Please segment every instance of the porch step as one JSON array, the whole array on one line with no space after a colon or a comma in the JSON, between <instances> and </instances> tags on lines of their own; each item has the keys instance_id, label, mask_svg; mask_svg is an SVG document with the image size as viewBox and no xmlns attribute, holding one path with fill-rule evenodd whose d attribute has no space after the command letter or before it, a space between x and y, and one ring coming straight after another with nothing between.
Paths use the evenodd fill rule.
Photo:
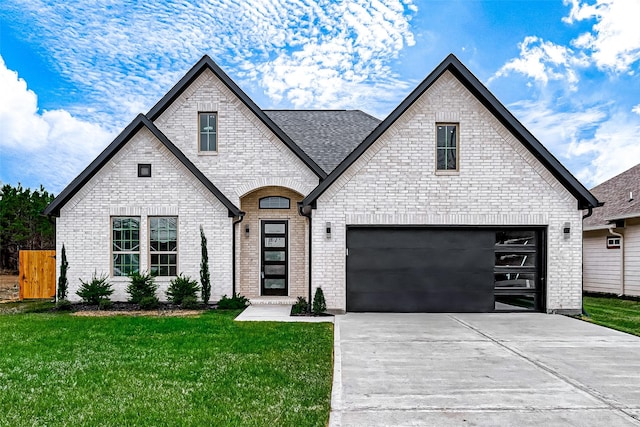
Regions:
<instances>
[{"instance_id":1,"label":"porch step","mask_svg":"<svg viewBox=\"0 0 640 427\"><path fill-rule=\"evenodd\" d=\"M296 299L292 297L282 296L262 296L260 297L256 297L250 298L251 305L292 305L296 303Z\"/></svg>"}]
</instances>

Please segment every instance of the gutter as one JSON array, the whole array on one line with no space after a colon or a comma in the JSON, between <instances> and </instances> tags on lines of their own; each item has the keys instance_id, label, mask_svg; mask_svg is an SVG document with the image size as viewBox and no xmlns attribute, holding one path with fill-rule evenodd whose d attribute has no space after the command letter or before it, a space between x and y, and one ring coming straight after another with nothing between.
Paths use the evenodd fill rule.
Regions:
<instances>
[{"instance_id":1,"label":"gutter","mask_svg":"<svg viewBox=\"0 0 640 427\"><path fill-rule=\"evenodd\" d=\"M309 256L308 265L308 301L310 306L312 302L312 205L302 205L302 202L298 202L298 208L299 214L308 218L309 223L308 230L308 252Z\"/></svg>"},{"instance_id":2,"label":"gutter","mask_svg":"<svg viewBox=\"0 0 640 427\"><path fill-rule=\"evenodd\" d=\"M620 238L620 292L617 297L620 297L624 295L625 289L624 254L624 236L617 232L613 231L615 227L614 225L608 228L608 230L612 235Z\"/></svg>"},{"instance_id":3,"label":"gutter","mask_svg":"<svg viewBox=\"0 0 640 427\"><path fill-rule=\"evenodd\" d=\"M236 225L243 221L245 212L240 211L239 216L238 214L238 219L233 221L232 226L232 299L236 294Z\"/></svg>"}]
</instances>

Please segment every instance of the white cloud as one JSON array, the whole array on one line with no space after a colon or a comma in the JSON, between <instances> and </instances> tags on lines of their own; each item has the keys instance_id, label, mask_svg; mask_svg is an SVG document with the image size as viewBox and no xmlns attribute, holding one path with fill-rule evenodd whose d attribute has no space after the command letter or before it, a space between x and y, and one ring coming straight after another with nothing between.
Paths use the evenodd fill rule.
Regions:
<instances>
[{"instance_id":1,"label":"white cloud","mask_svg":"<svg viewBox=\"0 0 640 427\"><path fill-rule=\"evenodd\" d=\"M636 0L598 0L594 3L590 3L580 0L565 0L565 4L571 4L571 10L568 17L562 19L567 23L571 24L577 21L593 20L597 21L593 26L591 31L582 34L571 42L573 46L585 51L600 69L607 69L617 72L628 72L633 64L640 59L640 25L638 25L638 17L640 17L640 3Z\"/></svg>"},{"instance_id":2,"label":"white cloud","mask_svg":"<svg viewBox=\"0 0 640 427\"><path fill-rule=\"evenodd\" d=\"M625 113L610 113L611 105L601 105L588 108L583 111L559 112L553 102L539 101L522 101L510 105L510 109L535 136L580 180L589 188L594 186L612 177L637 164L640 157L640 145L638 141L640 133L640 119Z\"/></svg>"},{"instance_id":3,"label":"white cloud","mask_svg":"<svg viewBox=\"0 0 640 427\"><path fill-rule=\"evenodd\" d=\"M360 106L363 99L373 101L379 98L374 89L379 86L406 87L388 66L404 47L416 43L408 22L417 10L412 0L347 0L340 2L319 2L312 0L192 0L168 3L162 0L126 4L95 0L76 3L56 2L45 4L40 0L6 0L5 13L10 13L12 25L29 27L23 33L31 43L38 44L61 74L88 93L87 103L112 117L120 127L137 113L151 107L203 53L208 53L224 68L240 80L241 86L262 87L273 102L295 107L316 108L331 106Z\"/></svg>"},{"instance_id":4,"label":"white cloud","mask_svg":"<svg viewBox=\"0 0 640 427\"><path fill-rule=\"evenodd\" d=\"M62 110L39 111L36 94L27 87L27 83L14 71L8 69L0 55L0 91L3 95L3 102L0 102L0 149L5 159L18 155L27 161L22 164L8 164L3 161L3 168L21 169L20 179L25 186L36 187L43 184L47 190L57 193L95 157L106 145L112 136L108 131L93 123L86 122L72 116L68 111Z\"/></svg>"},{"instance_id":5,"label":"white cloud","mask_svg":"<svg viewBox=\"0 0 640 427\"><path fill-rule=\"evenodd\" d=\"M528 36L519 44L520 50L520 56L510 60L498 70L490 80L506 76L512 72L518 72L544 85L552 80L567 81L571 90L576 90L576 84L579 80L576 68L586 66L587 62L584 56L577 54L567 47L555 44L534 36Z\"/></svg>"},{"instance_id":6,"label":"white cloud","mask_svg":"<svg viewBox=\"0 0 640 427\"><path fill-rule=\"evenodd\" d=\"M637 105L632 108L632 112L637 114L640 115L640 104Z\"/></svg>"}]
</instances>

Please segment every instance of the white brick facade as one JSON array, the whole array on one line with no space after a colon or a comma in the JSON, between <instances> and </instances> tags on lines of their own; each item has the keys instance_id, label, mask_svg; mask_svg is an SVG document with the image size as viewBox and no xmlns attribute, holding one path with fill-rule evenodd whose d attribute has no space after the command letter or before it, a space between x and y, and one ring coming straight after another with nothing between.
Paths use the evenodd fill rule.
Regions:
<instances>
[{"instance_id":1,"label":"white brick facade","mask_svg":"<svg viewBox=\"0 0 640 427\"><path fill-rule=\"evenodd\" d=\"M140 217L140 269L145 272L149 267L149 253L148 218L152 216L178 216L178 271L199 281L201 251L199 228L202 224L207 237L212 287L212 300L216 300L224 293L230 294L232 270L232 253L231 249L232 219L228 217L228 211L148 130L143 129L126 144L64 207L56 223L57 241L57 254L65 244L69 268L67 275L69 282L69 300L78 300L76 293L80 285L80 279L88 281L94 271L99 275L107 274L115 290L111 300L127 301L126 287L129 280L125 277L111 277L111 216L127 216ZM137 173L137 163L152 163L152 178L138 178ZM158 277L156 281L160 286L158 293L159 299L164 300L169 278Z\"/></svg>"},{"instance_id":2,"label":"white brick facade","mask_svg":"<svg viewBox=\"0 0 640 427\"><path fill-rule=\"evenodd\" d=\"M446 72L353 164L319 198L313 216L313 248L312 269L313 287L322 286L329 307L344 310L346 306L346 225L402 224L423 225L526 225L547 226L547 310L575 311L581 309L581 212L577 210L577 201L526 148L509 133L451 73ZM459 173L452 175L435 175L435 123L459 123ZM330 240L325 236L324 226L325 222L331 222L333 231ZM565 240L562 230L565 221L571 225L570 238Z\"/></svg>"}]
</instances>

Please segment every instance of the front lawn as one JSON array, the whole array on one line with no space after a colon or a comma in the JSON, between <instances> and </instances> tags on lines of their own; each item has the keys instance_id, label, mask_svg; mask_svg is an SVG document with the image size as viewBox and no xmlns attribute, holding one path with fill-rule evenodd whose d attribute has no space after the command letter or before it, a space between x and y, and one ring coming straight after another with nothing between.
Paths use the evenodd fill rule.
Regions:
<instances>
[{"instance_id":1,"label":"front lawn","mask_svg":"<svg viewBox=\"0 0 640 427\"><path fill-rule=\"evenodd\" d=\"M235 312L210 312L198 317L77 317L66 314L30 314L0 315L0 425L13 426L53 425L118 426L211 426L215 425L324 426L328 423L332 377L332 325L324 323L234 322Z\"/></svg>"},{"instance_id":2,"label":"front lawn","mask_svg":"<svg viewBox=\"0 0 640 427\"><path fill-rule=\"evenodd\" d=\"M640 302L636 301L626 300L613 297L595 296L584 296L583 301L584 308L590 317L585 319L597 324L640 336Z\"/></svg>"}]
</instances>

